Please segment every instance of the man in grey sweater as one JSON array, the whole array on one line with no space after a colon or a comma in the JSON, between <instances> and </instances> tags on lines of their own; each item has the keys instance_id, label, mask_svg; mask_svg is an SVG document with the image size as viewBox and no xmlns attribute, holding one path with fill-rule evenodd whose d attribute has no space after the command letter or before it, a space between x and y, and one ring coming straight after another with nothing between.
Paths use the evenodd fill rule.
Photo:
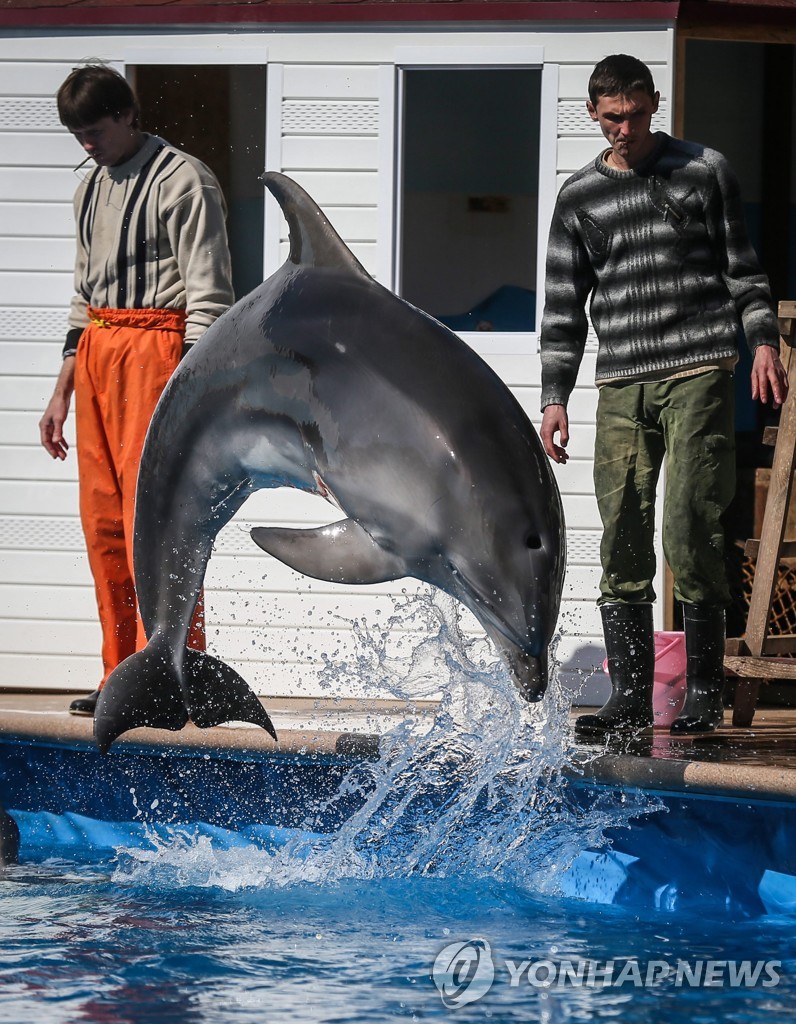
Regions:
<instances>
[{"instance_id":1,"label":"man in grey sweater","mask_svg":"<svg viewBox=\"0 0 796 1024\"><path fill-rule=\"evenodd\" d=\"M586 301L597 337L596 383L600 391L597 411L594 482L602 523L600 604L612 687L610 699L600 711L576 719L576 736L587 740L652 726L655 489L665 455L668 460L663 515L663 548L674 577L676 599L682 602L687 655L687 697L671 732L683 734L714 730L723 719L725 608L730 598L725 569L722 518L735 489L733 372L743 334L754 356L751 378L752 396L777 407L786 399L788 382L778 354L779 334L768 284L746 235L738 184L722 154L650 129L659 101L649 69L637 58L619 54L602 59L590 76L588 109L610 146L564 183L558 198L550 234L541 340L542 374L542 441L551 460L566 463L569 434L567 404L575 383L587 335Z\"/></svg>"}]
</instances>

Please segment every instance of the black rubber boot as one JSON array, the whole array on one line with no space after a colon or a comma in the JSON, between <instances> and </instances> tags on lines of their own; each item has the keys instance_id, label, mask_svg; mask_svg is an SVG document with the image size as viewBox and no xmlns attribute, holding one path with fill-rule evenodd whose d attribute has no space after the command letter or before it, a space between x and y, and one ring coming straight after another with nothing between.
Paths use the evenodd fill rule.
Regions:
<instances>
[{"instance_id":1,"label":"black rubber boot","mask_svg":"<svg viewBox=\"0 0 796 1024\"><path fill-rule=\"evenodd\" d=\"M99 688L86 697L73 700L69 706L69 713L74 715L83 716L91 716L93 717L100 691Z\"/></svg>"},{"instance_id":2,"label":"black rubber boot","mask_svg":"<svg viewBox=\"0 0 796 1024\"><path fill-rule=\"evenodd\" d=\"M725 643L725 610L719 605L683 603L683 614L687 660L686 677L686 697L682 711L671 727L672 735L682 735L714 731L723 720L724 713L723 696L725 681L724 663Z\"/></svg>"},{"instance_id":3,"label":"black rubber boot","mask_svg":"<svg viewBox=\"0 0 796 1024\"><path fill-rule=\"evenodd\" d=\"M635 734L653 725L652 697L654 669L654 636L651 604L630 604L610 603L601 606L601 611L612 691L607 703L598 712L577 717L574 728L576 739L602 739L615 732L625 736Z\"/></svg>"}]
</instances>

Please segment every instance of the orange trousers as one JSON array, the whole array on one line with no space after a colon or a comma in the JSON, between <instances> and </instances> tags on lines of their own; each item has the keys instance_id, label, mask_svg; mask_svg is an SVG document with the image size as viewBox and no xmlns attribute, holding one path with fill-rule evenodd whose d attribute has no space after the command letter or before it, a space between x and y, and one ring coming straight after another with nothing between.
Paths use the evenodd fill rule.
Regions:
<instances>
[{"instance_id":1,"label":"orange trousers","mask_svg":"<svg viewBox=\"0 0 796 1024\"><path fill-rule=\"evenodd\" d=\"M133 561L134 512L137 475L146 432L160 394L180 360L183 348L185 313L181 310L88 309L91 322L81 336L76 356L75 379L76 423L80 513L94 583L102 636L103 684L112 670L128 656L147 644L137 605L134 586ZM188 644L201 651L205 649L202 601L200 597Z\"/></svg>"}]
</instances>

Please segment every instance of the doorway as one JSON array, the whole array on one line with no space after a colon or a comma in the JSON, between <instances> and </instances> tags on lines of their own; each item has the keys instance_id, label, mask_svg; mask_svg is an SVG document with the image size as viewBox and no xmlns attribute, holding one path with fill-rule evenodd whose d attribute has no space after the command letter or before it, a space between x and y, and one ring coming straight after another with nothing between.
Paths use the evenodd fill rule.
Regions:
<instances>
[{"instance_id":1,"label":"doorway","mask_svg":"<svg viewBox=\"0 0 796 1024\"><path fill-rule=\"evenodd\" d=\"M235 294L239 299L263 281L264 190L259 178L265 167L266 67L251 65L137 65L126 69L140 101L142 129L161 137L206 163L219 180L228 208L228 229Z\"/></svg>"},{"instance_id":2,"label":"doorway","mask_svg":"<svg viewBox=\"0 0 796 1024\"><path fill-rule=\"evenodd\" d=\"M796 298L796 80L793 44L757 41L687 38L680 53L684 63L684 86L677 134L715 149L726 155L739 180L749 237L770 280L774 302ZM727 518L727 556L734 603L728 614L728 635L737 636L744 632L753 565L740 548L745 539L760 536L773 448L763 444L764 429L778 422L778 414L751 399L749 377L753 358L743 343L736 371L736 441L738 480L736 498Z\"/></svg>"}]
</instances>

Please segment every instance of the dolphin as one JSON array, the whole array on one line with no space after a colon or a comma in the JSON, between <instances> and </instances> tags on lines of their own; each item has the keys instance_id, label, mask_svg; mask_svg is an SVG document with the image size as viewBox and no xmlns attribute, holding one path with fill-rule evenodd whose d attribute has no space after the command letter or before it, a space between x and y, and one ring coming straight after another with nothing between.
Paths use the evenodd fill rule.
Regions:
<instances>
[{"instance_id":1,"label":"dolphin","mask_svg":"<svg viewBox=\"0 0 796 1024\"><path fill-rule=\"evenodd\" d=\"M547 649L557 620L565 561L563 507L553 474L535 430L509 388L469 346L437 321L371 279L305 191L282 173L266 173L262 180L280 204L289 226L290 250L286 262L274 275L224 313L189 351L165 388L149 428L140 464L135 517L134 556L137 593L148 644L117 667L100 693L95 714L95 738L103 752L125 731L142 725L178 730L190 719L202 728L232 720L253 722L277 736L263 705L240 676L220 660L185 646L215 536L256 489L290 486L323 496L346 517L320 529L255 528L251 536L261 548L305 575L342 584L371 584L411 576L445 590L471 610L499 650L523 695L530 701L541 699L547 681Z\"/></svg>"}]
</instances>

